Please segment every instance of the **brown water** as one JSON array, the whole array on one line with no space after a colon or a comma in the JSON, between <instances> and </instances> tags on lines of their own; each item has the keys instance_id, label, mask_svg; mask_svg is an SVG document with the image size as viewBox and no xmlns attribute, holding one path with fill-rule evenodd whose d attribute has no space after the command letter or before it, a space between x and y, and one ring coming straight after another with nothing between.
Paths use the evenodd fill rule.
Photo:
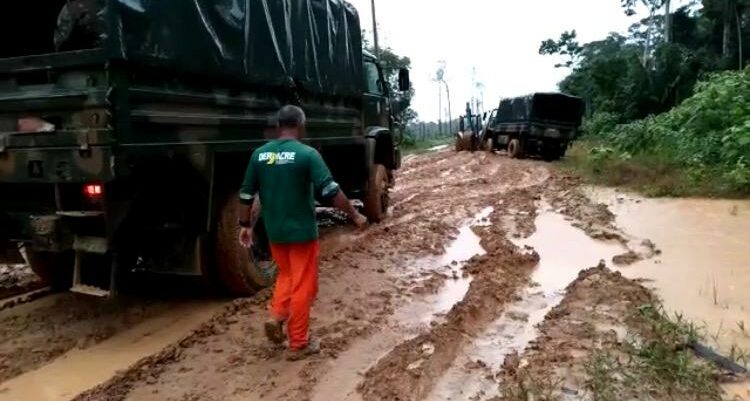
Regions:
<instances>
[{"instance_id":1,"label":"brown water","mask_svg":"<svg viewBox=\"0 0 750 401\"><path fill-rule=\"evenodd\" d=\"M679 314L703 327L708 344L727 356L744 352L750 364L750 200L682 199L648 199L607 189L591 189L588 194L596 200L607 204L617 216L617 224L630 234L652 240L662 253L653 259L642 261L621 270L628 277L649 279L648 285L656 290L668 311ZM729 399L750 400L750 383L746 382L723 386Z\"/></svg>"},{"instance_id":2,"label":"brown water","mask_svg":"<svg viewBox=\"0 0 750 401\"><path fill-rule=\"evenodd\" d=\"M168 313L149 320L87 349L71 351L40 368L0 384L0 401L59 401L68 400L80 393L112 377L118 370L127 368L140 359L155 353L186 335L221 309L223 302L190 302L172 310Z\"/></svg>"},{"instance_id":3,"label":"brown water","mask_svg":"<svg viewBox=\"0 0 750 401\"><path fill-rule=\"evenodd\" d=\"M548 205L542 205L543 210L535 220L536 232L528 238L514 241L519 247L528 246L534 248L541 258L532 276L533 284L522 291L521 300L510 305L505 313L464 349L451 366L437 383L427 400L431 401L448 400L486 400L499 395L498 386L492 377L467 368L478 361L485 365L488 373L498 373L506 357L513 352L521 353L538 334L536 326L543 321L547 313L563 299L565 287L576 278L581 270L597 265L600 260L608 260L625 250L620 244L604 242L592 239L579 229L574 227L560 214L548 209Z\"/></svg>"},{"instance_id":4,"label":"brown water","mask_svg":"<svg viewBox=\"0 0 750 401\"><path fill-rule=\"evenodd\" d=\"M639 262L621 270L626 276L652 280L648 285L655 288L668 310L681 313L687 318L705 326L708 336L717 341L722 351L727 352L735 345L750 351L750 201L697 199L646 199L628 194L623 194L608 190L597 189L590 192L592 197L607 204L617 216L617 224L630 234L653 241L662 253L653 259Z\"/></svg>"}]
</instances>

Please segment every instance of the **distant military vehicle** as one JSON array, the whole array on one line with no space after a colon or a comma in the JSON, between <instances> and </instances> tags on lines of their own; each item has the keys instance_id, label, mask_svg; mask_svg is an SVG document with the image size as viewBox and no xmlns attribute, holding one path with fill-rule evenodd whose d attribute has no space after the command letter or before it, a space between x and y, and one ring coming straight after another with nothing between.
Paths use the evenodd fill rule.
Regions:
<instances>
[{"instance_id":1,"label":"distant military vehicle","mask_svg":"<svg viewBox=\"0 0 750 401\"><path fill-rule=\"evenodd\" d=\"M480 114L474 114L471 109L471 105L467 101L466 108L466 113L459 117L459 130L455 136L455 151L472 151L479 150L481 143L481 137L484 127L484 116Z\"/></svg>"},{"instance_id":2,"label":"distant military vehicle","mask_svg":"<svg viewBox=\"0 0 750 401\"><path fill-rule=\"evenodd\" d=\"M271 1L260 0L236 1L26 0L0 12L0 129L0 263L20 261L19 245L23 245L32 269L55 287L102 295L113 295L120 280L134 270L215 279L231 294L247 295L271 282L261 224L258 245L250 252L238 246L238 188L252 149L265 143L268 117L284 104L300 104L308 115L307 143L319 150L346 193L362 201L365 214L375 223L385 217L393 170L400 167L399 137L394 131L392 115L398 107L376 57L363 52L360 25L356 10L343 0ZM409 90L408 70L399 72L399 90Z\"/></svg>"},{"instance_id":3,"label":"distant military vehicle","mask_svg":"<svg viewBox=\"0 0 750 401\"><path fill-rule=\"evenodd\" d=\"M576 137L585 109L583 99L559 93L536 93L528 96L501 100L498 108L492 111L483 130L481 141L485 147L492 150L505 149L511 157L521 158L527 155L537 155L542 157L546 160L555 160L561 158L565 153L571 141Z\"/></svg>"}]
</instances>

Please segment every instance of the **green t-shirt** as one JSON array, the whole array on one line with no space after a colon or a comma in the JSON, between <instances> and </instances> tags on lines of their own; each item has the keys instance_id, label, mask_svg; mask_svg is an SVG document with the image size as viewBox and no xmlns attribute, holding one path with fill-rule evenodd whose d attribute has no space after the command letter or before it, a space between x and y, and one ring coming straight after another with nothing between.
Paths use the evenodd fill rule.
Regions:
<instances>
[{"instance_id":1,"label":"green t-shirt","mask_svg":"<svg viewBox=\"0 0 750 401\"><path fill-rule=\"evenodd\" d=\"M262 215L269 239L273 243L294 243L310 241L319 238L315 212L315 193L324 199L334 197L339 192L339 185L334 181L330 172L319 153L314 149L296 140L283 139L271 141L253 152L240 192L240 201L246 204L251 204L254 196L259 193L262 210Z\"/></svg>"}]
</instances>

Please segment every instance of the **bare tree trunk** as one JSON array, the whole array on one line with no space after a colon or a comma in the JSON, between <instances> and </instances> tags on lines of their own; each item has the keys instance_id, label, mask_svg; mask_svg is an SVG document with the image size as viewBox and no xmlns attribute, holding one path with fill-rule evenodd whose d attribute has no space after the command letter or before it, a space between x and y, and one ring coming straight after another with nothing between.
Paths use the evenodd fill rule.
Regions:
<instances>
[{"instance_id":1,"label":"bare tree trunk","mask_svg":"<svg viewBox=\"0 0 750 401\"><path fill-rule=\"evenodd\" d=\"M654 18L655 12L653 8L651 8L648 26L647 29L645 42L644 49L643 59L642 63L645 69L649 69L649 64L651 49L652 34L654 26Z\"/></svg>"},{"instance_id":2,"label":"bare tree trunk","mask_svg":"<svg viewBox=\"0 0 750 401\"><path fill-rule=\"evenodd\" d=\"M671 4L671 0L665 0L665 6L664 29L664 33L665 43L672 43L672 25Z\"/></svg>"},{"instance_id":3,"label":"bare tree trunk","mask_svg":"<svg viewBox=\"0 0 750 401\"><path fill-rule=\"evenodd\" d=\"M738 41L738 54L739 54L738 58L739 62L738 61L739 70L743 70L743 61L744 63L743 54L743 42L742 21L741 16L739 10L739 5L735 5L735 11L736 25Z\"/></svg>"},{"instance_id":4,"label":"bare tree trunk","mask_svg":"<svg viewBox=\"0 0 750 401\"><path fill-rule=\"evenodd\" d=\"M731 6L732 0L724 0L724 10L723 14L724 18L723 25L722 52L722 56L725 58L729 57L730 51L731 25L732 25L731 18L732 7Z\"/></svg>"}]
</instances>

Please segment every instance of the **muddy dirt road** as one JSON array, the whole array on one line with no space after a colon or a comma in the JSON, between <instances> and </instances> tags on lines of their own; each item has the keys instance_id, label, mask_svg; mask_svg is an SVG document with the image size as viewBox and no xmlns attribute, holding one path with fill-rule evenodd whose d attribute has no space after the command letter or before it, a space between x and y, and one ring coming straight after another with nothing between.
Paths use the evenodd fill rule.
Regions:
<instances>
[{"instance_id":1,"label":"muddy dirt road","mask_svg":"<svg viewBox=\"0 0 750 401\"><path fill-rule=\"evenodd\" d=\"M323 341L321 354L300 362L286 362L282 349L272 347L263 336L267 291L248 299L228 300L124 300L114 304L59 294L0 311L0 400L322 400L467 400L584 399L609 393L633 396L631 390L604 368L629 352L627 338L652 339L658 316L638 317L646 306L656 304L653 295L640 284L604 267L654 258L659 246L619 230L608 207L591 202L575 179L559 172L555 164L513 160L501 155L459 153L443 150L408 159L398 174L389 220L360 232L345 226L328 229L322 239L320 294L313 312L312 331ZM720 399L721 392L710 368L705 367L709 385L695 399ZM662 398L663 380L636 389ZM704 366L689 359L686 366ZM705 372L695 367L696 377Z\"/></svg>"}]
</instances>

